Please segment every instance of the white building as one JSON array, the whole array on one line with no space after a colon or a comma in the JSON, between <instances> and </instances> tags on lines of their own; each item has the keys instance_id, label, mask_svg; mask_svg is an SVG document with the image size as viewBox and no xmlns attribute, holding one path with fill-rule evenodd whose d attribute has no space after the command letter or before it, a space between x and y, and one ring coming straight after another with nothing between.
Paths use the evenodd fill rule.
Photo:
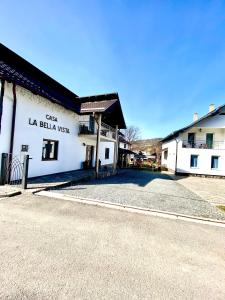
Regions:
<instances>
[{"instance_id":1,"label":"white building","mask_svg":"<svg viewBox=\"0 0 225 300\"><path fill-rule=\"evenodd\" d=\"M33 177L96 166L96 172L99 168L99 159L102 165L116 166L118 155L118 130L126 127L118 95L114 93L84 97L79 97L56 81L7 48L0 43L0 167L2 153L8 153L11 160L16 156L20 161L26 153L32 158L29 164L29 177Z\"/></svg>"},{"instance_id":2,"label":"white building","mask_svg":"<svg viewBox=\"0 0 225 300\"><path fill-rule=\"evenodd\" d=\"M131 143L127 141L122 133L120 131L119 136L119 152L118 163L119 167L127 167L130 165L134 158L134 154L136 154L132 151L131 150Z\"/></svg>"},{"instance_id":3,"label":"white building","mask_svg":"<svg viewBox=\"0 0 225 300\"><path fill-rule=\"evenodd\" d=\"M209 113L199 119L197 113L194 114L193 123L183 128L172 133L163 139L162 150L162 165L166 166L170 170L177 173L188 174L196 174L220 176L225 176L225 104L215 109L213 105L209 105Z\"/></svg>"}]
</instances>

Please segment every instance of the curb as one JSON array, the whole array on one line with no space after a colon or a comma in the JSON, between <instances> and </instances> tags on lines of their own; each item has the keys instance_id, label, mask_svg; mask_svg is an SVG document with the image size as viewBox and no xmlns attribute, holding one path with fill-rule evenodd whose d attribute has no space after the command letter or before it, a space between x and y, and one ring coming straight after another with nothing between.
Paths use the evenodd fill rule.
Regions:
<instances>
[{"instance_id":1,"label":"curb","mask_svg":"<svg viewBox=\"0 0 225 300\"><path fill-rule=\"evenodd\" d=\"M224 227L225 229L225 221L215 220L213 219L197 217L183 214L179 214L171 212L151 209L142 208L134 206L125 205L112 203L113 202L107 202L89 198L85 198L73 196L70 196L53 192L47 191L40 191L42 192L37 192L36 195L59 199L62 200L70 201L97 206L125 211L135 213L146 215L161 217L170 219L181 220L189 222L193 222L195 223L211 225L211 226Z\"/></svg>"},{"instance_id":2,"label":"curb","mask_svg":"<svg viewBox=\"0 0 225 300\"><path fill-rule=\"evenodd\" d=\"M20 191L16 191L14 192L8 193L0 194L0 198L4 198L16 196L22 194L22 192Z\"/></svg>"}]
</instances>

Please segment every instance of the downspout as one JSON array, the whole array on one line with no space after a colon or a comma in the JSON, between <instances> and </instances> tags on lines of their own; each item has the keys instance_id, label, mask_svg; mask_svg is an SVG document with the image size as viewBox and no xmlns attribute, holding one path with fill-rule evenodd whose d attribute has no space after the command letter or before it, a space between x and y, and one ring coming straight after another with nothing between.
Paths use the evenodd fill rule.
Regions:
<instances>
[{"instance_id":1,"label":"downspout","mask_svg":"<svg viewBox=\"0 0 225 300\"><path fill-rule=\"evenodd\" d=\"M1 79L1 85L0 100L0 134L1 132L1 124L3 109L3 102L4 94L5 80L3 79Z\"/></svg>"},{"instance_id":2,"label":"downspout","mask_svg":"<svg viewBox=\"0 0 225 300\"><path fill-rule=\"evenodd\" d=\"M176 139L176 151L175 164L175 176L177 173L177 164L178 150L178 141L176 137L175 141Z\"/></svg>"},{"instance_id":3,"label":"downspout","mask_svg":"<svg viewBox=\"0 0 225 300\"><path fill-rule=\"evenodd\" d=\"M17 104L16 89L16 85L17 84L13 83L13 107L12 118L11 127L10 144L10 150L9 152L12 156L13 152L14 140L15 126L16 112Z\"/></svg>"},{"instance_id":4,"label":"downspout","mask_svg":"<svg viewBox=\"0 0 225 300\"><path fill-rule=\"evenodd\" d=\"M16 85L17 84L13 83L13 89L12 87L13 95L13 110L12 114L11 129L10 140L9 157L9 166L11 165L13 156L14 139L15 127L16 112L17 104L16 89ZM10 180L11 174L11 170L9 167L9 173L8 180Z\"/></svg>"}]
</instances>

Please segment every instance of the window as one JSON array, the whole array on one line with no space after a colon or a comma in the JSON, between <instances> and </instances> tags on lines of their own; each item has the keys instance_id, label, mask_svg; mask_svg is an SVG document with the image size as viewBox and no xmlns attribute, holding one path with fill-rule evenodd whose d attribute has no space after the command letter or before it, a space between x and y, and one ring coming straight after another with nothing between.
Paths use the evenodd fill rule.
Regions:
<instances>
[{"instance_id":1,"label":"window","mask_svg":"<svg viewBox=\"0 0 225 300\"><path fill-rule=\"evenodd\" d=\"M195 168L199 167L198 166L198 155L191 155L190 163L190 167Z\"/></svg>"},{"instance_id":2,"label":"window","mask_svg":"<svg viewBox=\"0 0 225 300\"><path fill-rule=\"evenodd\" d=\"M58 141L53 140L49 140L45 139L43 140L42 155L42 160L57 160L58 156Z\"/></svg>"},{"instance_id":3,"label":"window","mask_svg":"<svg viewBox=\"0 0 225 300\"><path fill-rule=\"evenodd\" d=\"M193 149L195 146L195 133L188 133L188 142Z\"/></svg>"},{"instance_id":4,"label":"window","mask_svg":"<svg viewBox=\"0 0 225 300\"><path fill-rule=\"evenodd\" d=\"M207 133L206 136L206 144L208 149L212 149L213 147L213 134L211 133Z\"/></svg>"},{"instance_id":5,"label":"window","mask_svg":"<svg viewBox=\"0 0 225 300\"><path fill-rule=\"evenodd\" d=\"M219 160L219 156L212 156L211 159L211 169L218 169Z\"/></svg>"},{"instance_id":6,"label":"window","mask_svg":"<svg viewBox=\"0 0 225 300\"><path fill-rule=\"evenodd\" d=\"M164 160L167 160L168 156L168 150L164 150L163 156L164 154Z\"/></svg>"},{"instance_id":7,"label":"window","mask_svg":"<svg viewBox=\"0 0 225 300\"><path fill-rule=\"evenodd\" d=\"M124 144L124 148L126 149L127 145L128 144Z\"/></svg>"},{"instance_id":8,"label":"window","mask_svg":"<svg viewBox=\"0 0 225 300\"><path fill-rule=\"evenodd\" d=\"M105 148L105 159L109 159L109 153L110 149L109 148Z\"/></svg>"}]
</instances>

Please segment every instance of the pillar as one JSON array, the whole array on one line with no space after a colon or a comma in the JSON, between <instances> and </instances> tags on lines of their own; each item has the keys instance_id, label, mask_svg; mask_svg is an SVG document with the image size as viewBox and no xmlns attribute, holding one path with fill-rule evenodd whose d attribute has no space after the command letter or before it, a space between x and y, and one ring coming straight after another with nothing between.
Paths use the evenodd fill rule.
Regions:
<instances>
[{"instance_id":1,"label":"pillar","mask_svg":"<svg viewBox=\"0 0 225 300\"><path fill-rule=\"evenodd\" d=\"M117 124L115 129L116 131L116 139L114 147L114 161L113 168L113 172L116 172L117 165L118 159L118 126Z\"/></svg>"}]
</instances>

